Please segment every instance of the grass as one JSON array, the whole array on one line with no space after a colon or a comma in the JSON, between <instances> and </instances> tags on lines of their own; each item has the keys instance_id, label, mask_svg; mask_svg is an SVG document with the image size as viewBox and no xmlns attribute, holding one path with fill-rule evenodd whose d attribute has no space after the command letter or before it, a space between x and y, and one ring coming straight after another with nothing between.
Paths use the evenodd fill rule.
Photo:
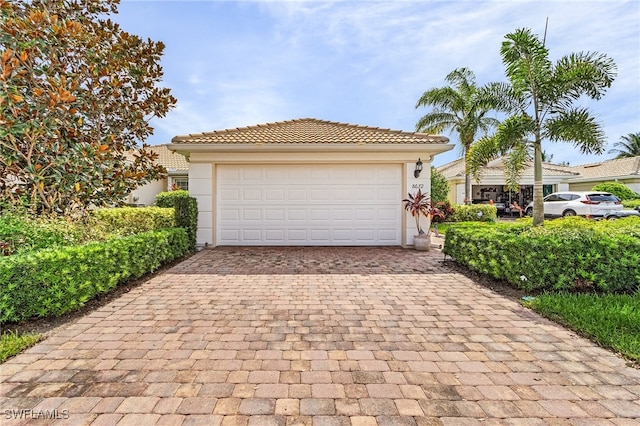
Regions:
<instances>
[{"instance_id":1,"label":"grass","mask_svg":"<svg viewBox=\"0 0 640 426\"><path fill-rule=\"evenodd\" d=\"M566 293L544 294L525 304L546 317L570 328L580 334L591 339L600 345L613 350L636 362L640 362L640 291L633 295L622 295L572 294Z\"/></svg>"},{"instance_id":2,"label":"grass","mask_svg":"<svg viewBox=\"0 0 640 426\"><path fill-rule=\"evenodd\" d=\"M25 334L18 334L17 332L7 331L0 336L0 364L11 357L16 355L34 345L41 340L42 336L38 334L29 333Z\"/></svg>"}]
</instances>

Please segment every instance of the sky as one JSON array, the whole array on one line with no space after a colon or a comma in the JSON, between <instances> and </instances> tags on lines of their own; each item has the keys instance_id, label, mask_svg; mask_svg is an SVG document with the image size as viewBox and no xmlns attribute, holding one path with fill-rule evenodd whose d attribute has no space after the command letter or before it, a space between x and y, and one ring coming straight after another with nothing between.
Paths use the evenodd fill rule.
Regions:
<instances>
[{"instance_id":1,"label":"sky","mask_svg":"<svg viewBox=\"0 0 640 426\"><path fill-rule=\"evenodd\" d=\"M477 85L506 80L499 50L506 34L525 27L543 38L547 19L546 45L553 61L574 52L597 52L606 54L614 60L618 69L616 80L601 100L580 99L577 105L588 108L602 125L607 136L607 148L604 155L582 155L572 144L543 141L543 150L556 162L568 162L575 165L601 161L616 156L606 152L624 135L640 132L640 1L605 0L593 1L564 0L548 1L501 0L497 1L465 0L415 1L212 1L121 0L118 14L111 16L127 32L164 43L166 47L161 62L164 73L163 83L177 100L176 106L166 117L153 119L154 134L146 142L152 145L169 143L174 136L304 118L310 118L414 132L416 121L430 109L415 106L422 93L432 88L446 86L445 76L455 68L468 67L475 73ZM443 131L457 147L435 157L433 164L438 166L461 157L457 134Z\"/></svg>"}]
</instances>

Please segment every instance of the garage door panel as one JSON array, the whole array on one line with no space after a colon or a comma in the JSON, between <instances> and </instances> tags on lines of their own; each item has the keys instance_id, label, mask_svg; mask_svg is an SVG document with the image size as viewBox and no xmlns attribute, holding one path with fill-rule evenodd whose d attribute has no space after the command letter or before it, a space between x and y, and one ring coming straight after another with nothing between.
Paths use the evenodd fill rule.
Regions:
<instances>
[{"instance_id":1,"label":"garage door panel","mask_svg":"<svg viewBox=\"0 0 640 426\"><path fill-rule=\"evenodd\" d=\"M261 221L262 219L262 210L258 209L254 209L246 208L241 211L242 215L243 221ZM239 214L235 215L239 217Z\"/></svg>"},{"instance_id":2,"label":"garage door panel","mask_svg":"<svg viewBox=\"0 0 640 426\"><path fill-rule=\"evenodd\" d=\"M401 197L402 167L398 165L248 165L240 166L218 165L217 183L218 245L379 245L398 245L401 241Z\"/></svg>"},{"instance_id":3,"label":"garage door panel","mask_svg":"<svg viewBox=\"0 0 640 426\"><path fill-rule=\"evenodd\" d=\"M219 192L219 196L222 201L237 201L241 199L240 192L239 190L235 189L225 189Z\"/></svg>"},{"instance_id":4,"label":"garage door panel","mask_svg":"<svg viewBox=\"0 0 640 426\"><path fill-rule=\"evenodd\" d=\"M265 201L284 201L285 199L285 190L283 189L273 189L269 190L264 190L265 198L264 196Z\"/></svg>"},{"instance_id":5,"label":"garage door panel","mask_svg":"<svg viewBox=\"0 0 640 426\"><path fill-rule=\"evenodd\" d=\"M390 221L388 222L395 223L398 219L399 221L398 213L397 209L391 209L387 208L387 209L382 208L380 209L375 210L377 220L386 221Z\"/></svg>"},{"instance_id":6,"label":"garage door panel","mask_svg":"<svg viewBox=\"0 0 640 426\"><path fill-rule=\"evenodd\" d=\"M244 229L242 233L243 239L244 240L248 242L261 242L262 240L262 231L259 229Z\"/></svg>"},{"instance_id":7,"label":"garage door panel","mask_svg":"<svg viewBox=\"0 0 640 426\"><path fill-rule=\"evenodd\" d=\"M306 229L289 229L287 233L287 241L292 243L296 243L300 242L303 243L307 241L308 240L307 233Z\"/></svg>"},{"instance_id":8,"label":"garage door panel","mask_svg":"<svg viewBox=\"0 0 640 426\"><path fill-rule=\"evenodd\" d=\"M268 221L278 221L282 222L285 218L285 211L282 207L281 209L267 209L265 212L265 219Z\"/></svg>"}]
</instances>

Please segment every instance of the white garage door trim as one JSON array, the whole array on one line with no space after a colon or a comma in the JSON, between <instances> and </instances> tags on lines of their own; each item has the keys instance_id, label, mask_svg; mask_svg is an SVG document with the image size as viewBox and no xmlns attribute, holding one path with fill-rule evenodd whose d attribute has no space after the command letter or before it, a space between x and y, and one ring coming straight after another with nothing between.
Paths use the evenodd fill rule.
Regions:
<instances>
[{"instance_id":1,"label":"white garage door trim","mask_svg":"<svg viewBox=\"0 0 640 426\"><path fill-rule=\"evenodd\" d=\"M398 164L325 164L305 165L279 164L275 165L220 165L216 166L217 198L216 206L217 222L217 245L323 245L327 246L372 245L401 245L401 226L402 166Z\"/></svg>"}]
</instances>

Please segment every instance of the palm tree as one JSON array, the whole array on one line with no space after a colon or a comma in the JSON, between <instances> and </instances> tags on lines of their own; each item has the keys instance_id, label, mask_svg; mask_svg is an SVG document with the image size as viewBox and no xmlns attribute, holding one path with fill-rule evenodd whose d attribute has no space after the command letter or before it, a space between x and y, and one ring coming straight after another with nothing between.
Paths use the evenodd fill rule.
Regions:
<instances>
[{"instance_id":1,"label":"palm tree","mask_svg":"<svg viewBox=\"0 0 640 426\"><path fill-rule=\"evenodd\" d=\"M612 146L617 147L608 151L608 153L618 153L617 158L626 158L631 157L640 156L640 132L634 134L630 134L621 137L621 140Z\"/></svg>"},{"instance_id":2,"label":"palm tree","mask_svg":"<svg viewBox=\"0 0 640 426\"><path fill-rule=\"evenodd\" d=\"M499 125L494 136L486 137L474 144L469 155L471 173L477 176L482 166L497 156L506 155L505 172L508 185L515 188L526 164L533 158L534 166L534 225L542 224L544 219L542 168L542 140L573 143L582 153L602 154L605 144L604 133L600 125L586 108L574 107L574 102L584 95L597 101L612 84L616 74L616 64L604 54L584 52L570 54L553 63L549 60L549 53L543 42L528 29L520 29L505 36L501 49L501 54L509 83L493 83L482 95L499 110L507 113L509 117Z\"/></svg>"},{"instance_id":3,"label":"palm tree","mask_svg":"<svg viewBox=\"0 0 640 426\"><path fill-rule=\"evenodd\" d=\"M471 203L471 182L467 158L469 148L474 143L476 136L479 132L486 132L499 124L497 119L485 116L492 108L487 102L481 103L478 96L479 90L475 84L475 74L467 68L459 68L446 75L446 80L451 86L430 89L423 94L416 104L416 108L423 106L434 106L433 110L422 117L416 125L416 132L439 133L446 129L457 132L460 139L462 153L465 160L465 203Z\"/></svg>"}]
</instances>

